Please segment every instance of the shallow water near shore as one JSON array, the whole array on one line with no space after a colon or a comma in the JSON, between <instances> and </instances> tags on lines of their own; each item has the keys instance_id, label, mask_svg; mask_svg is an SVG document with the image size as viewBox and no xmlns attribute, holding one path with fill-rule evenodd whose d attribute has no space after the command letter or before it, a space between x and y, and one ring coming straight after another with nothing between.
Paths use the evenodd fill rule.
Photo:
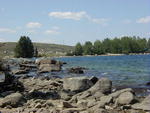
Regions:
<instances>
[{"instance_id":1,"label":"shallow water near shore","mask_svg":"<svg viewBox=\"0 0 150 113\"><path fill-rule=\"evenodd\" d=\"M81 75L70 74L62 73L61 76L92 76L103 77L107 77L113 81L113 85L118 86L128 87L139 88L148 88L149 90L149 86L144 85L148 82L150 82L150 55L125 55L123 56L89 56L75 57L71 57L57 58L57 59L62 61L67 62L67 64L63 66L64 70L67 68L73 67L77 67L78 66L87 68L87 70L85 70L85 73Z\"/></svg>"}]
</instances>

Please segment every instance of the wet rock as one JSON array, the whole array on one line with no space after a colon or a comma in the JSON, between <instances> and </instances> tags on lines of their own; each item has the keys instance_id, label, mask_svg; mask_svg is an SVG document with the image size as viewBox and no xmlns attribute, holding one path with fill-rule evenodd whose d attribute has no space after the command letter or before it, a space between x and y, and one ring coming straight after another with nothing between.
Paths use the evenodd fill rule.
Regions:
<instances>
[{"instance_id":1,"label":"wet rock","mask_svg":"<svg viewBox=\"0 0 150 113\"><path fill-rule=\"evenodd\" d=\"M139 110L139 109L147 111L150 111L150 95L148 96L140 103L139 103L132 105L132 108L135 109Z\"/></svg>"},{"instance_id":2,"label":"wet rock","mask_svg":"<svg viewBox=\"0 0 150 113\"><path fill-rule=\"evenodd\" d=\"M122 105L126 105L132 103L134 99L134 97L133 93L129 92L123 92L125 93L121 93L118 98L118 104Z\"/></svg>"},{"instance_id":3,"label":"wet rock","mask_svg":"<svg viewBox=\"0 0 150 113\"><path fill-rule=\"evenodd\" d=\"M70 90L76 92L80 92L86 90L92 86L94 84L86 77L74 77L70 78L64 78L63 83L63 88L66 90Z\"/></svg>"},{"instance_id":4,"label":"wet rock","mask_svg":"<svg viewBox=\"0 0 150 113\"><path fill-rule=\"evenodd\" d=\"M13 93L9 95L4 98L0 99L0 107L10 106L14 107L18 107L18 106L22 105L23 99L23 95L19 93Z\"/></svg>"},{"instance_id":5,"label":"wet rock","mask_svg":"<svg viewBox=\"0 0 150 113\"><path fill-rule=\"evenodd\" d=\"M73 68L69 68L68 71L69 73L82 74L84 73L83 69L85 68L79 67L71 67Z\"/></svg>"}]
</instances>

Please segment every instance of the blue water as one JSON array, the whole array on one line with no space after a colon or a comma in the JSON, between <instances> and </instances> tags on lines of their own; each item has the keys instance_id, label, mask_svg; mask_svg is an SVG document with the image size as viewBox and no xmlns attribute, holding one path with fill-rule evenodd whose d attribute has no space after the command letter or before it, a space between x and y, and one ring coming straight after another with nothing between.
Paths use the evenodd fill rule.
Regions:
<instances>
[{"instance_id":1,"label":"blue water","mask_svg":"<svg viewBox=\"0 0 150 113\"><path fill-rule=\"evenodd\" d=\"M62 61L67 62L67 64L63 66L64 70L67 68L80 66L83 67L88 68L83 75L75 75L78 76L92 76L103 77L107 77L112 80L114 86L115 85L133 86L142 87L147 87L144 85L148 82L150 82L150 55L127 55L123 56L88 56L78 57L74 57L56 58ZM76 76L73 74L65 74L61 76Z\"/></svg>"}]
</instances>

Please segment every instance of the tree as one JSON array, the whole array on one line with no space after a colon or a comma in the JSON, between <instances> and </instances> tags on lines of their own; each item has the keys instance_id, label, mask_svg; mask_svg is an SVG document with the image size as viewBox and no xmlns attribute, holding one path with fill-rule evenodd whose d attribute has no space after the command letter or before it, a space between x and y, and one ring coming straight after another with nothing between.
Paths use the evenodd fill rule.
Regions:
<instances>
[{"instance_id":1,"label":"tree","mask_svg":"<svg viewBox=\"0 0 150 113\"><path fill-rule=\"evenodd\" d=\"M102 44L100 40L96 40L94 43L93 50L94 48L94 54L100 55L104 53L103 45Z\"/></svg>"},{"instance_id":2,"label":"tree","mask_svg":"<svg viewBox=\"0 0 150 113\"><path fill-rule=\"evenodd\" d=\"M32 42L29 37L23 36L21 36L17 44L16 45L14 52L15 52L15 57L16 57L19 58L17 57L29 58L33 57L34 53L34 47Z\"/></svg>"},{"instance_id":3,"label":"tree","mask_svg":"<svg viewBox=\"0 0 150 113\"><path fill-rule=\"evenodd\" d=\"M75 55L79 56L83 54L83 49L81 44L79 43L77 43L75 47Z\"/></svg>"},{"instance_id":4,"label":"tree","mask_svg":"<svg viewBox=\"0 0 150 113\"><path fill-rule=\"evenodd\" d=\"M111 53L111 40L109 38L106 38L105 40L104 38L103 45L105 53Z\"/></svg>"},{"instance_id":5,"label":"tree","mask_svg":"<svg viewBox=\"0 0 150 113\"><path fill-rule=\"evenodd\" d=\"M85 56L86 55L93 55L93 46L91 42L89 41L85 42L83 49L84 51Z\"/></svg>"}]
</instances>

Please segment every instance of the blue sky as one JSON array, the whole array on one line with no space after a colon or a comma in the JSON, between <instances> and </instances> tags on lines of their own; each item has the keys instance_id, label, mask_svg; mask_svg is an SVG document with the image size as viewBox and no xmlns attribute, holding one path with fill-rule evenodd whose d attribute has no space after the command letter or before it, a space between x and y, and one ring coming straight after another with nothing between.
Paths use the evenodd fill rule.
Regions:
<instances>
[{"instance_id":1,"label":"blue sky","mask_svg":"<svg viewBox=\"0 0 150 113\"><path fill-rule=\"evenodd\" d=\"M113 37L130 36L134 36L132 35L148 38L150 37L150 0L0 0L0 42L4 42L19 41L20 36L24 35L30 37L32 41L36 42L51 43L71 45L75 45L78 42L92 41L93 42L98 39L101 40L108 37L113 38Z\"/></svg>"}]
</instances>

